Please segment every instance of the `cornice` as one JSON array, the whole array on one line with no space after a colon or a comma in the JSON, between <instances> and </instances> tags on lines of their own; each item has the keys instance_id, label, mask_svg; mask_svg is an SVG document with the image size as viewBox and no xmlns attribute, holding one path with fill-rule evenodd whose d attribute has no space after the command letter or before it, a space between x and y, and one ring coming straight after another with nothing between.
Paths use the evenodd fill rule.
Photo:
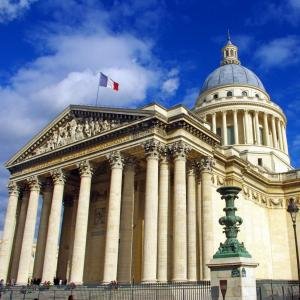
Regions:
<instances>
[{"instance_id":1,"label":"cornice","mask_svg":"<svg viewBox=\"0 0 300 300\"><path fill-rule=\"evenodd\" d=\"M210 104L204 107L198 107L193 110L197 113L204 113L209 111L210 113L219 112L218 108L225 107L229 106L232 110L232 106L240 106L239 110L247 109L247 106L257 107L262 108L269 109L280 115L281 115L286 124L287 120L286 117L284 113L280 107L276 107L273 105L267 103L263 103L247 101L247 100L242 102L237 100L237 101L228 100L225 102L221 102L221 101L218 103ZM255 110L255 107L250 109Z\"/></svg>"}]
</instances>

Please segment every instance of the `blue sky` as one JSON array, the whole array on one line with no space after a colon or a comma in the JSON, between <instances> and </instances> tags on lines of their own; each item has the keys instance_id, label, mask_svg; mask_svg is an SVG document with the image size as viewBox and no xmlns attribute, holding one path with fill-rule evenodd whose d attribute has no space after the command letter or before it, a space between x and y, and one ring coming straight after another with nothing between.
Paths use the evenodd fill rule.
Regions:
<instances>
[{"instance_id":1,"label":"blue sky","mask_svg":"<svg viewBox=\"0 0 300 300\"><path fill-rule=\"evenodd\" d=\"M289 148L294 166L300 166L300 137L298 117L300 113L300 0L277 1L273 0L240 1L236 0L204 1L181 0L165 1L152 0L104 1L88 0L84 1L66 0L0 0L0 31L1 47L0 70L0 97L1 101L0 122L0 161L2 165L37 132L69 104L94 104L97 90L97 74L102 71L120 83L120 92L115 93L108 89L100 89L100 104L127 107L137 107L156 100L167 107L180 103L192 107L199 90L207 75L219 65L221 48L226 41L227 28L230 28L232 39L239 48L240 59L243 65L251 69L259 76L274 102L282 107L288 118L288 134ZM0 171L0 231L2 227L6 206L8 172L1 166Z\"/></svg>"}]
</instances>

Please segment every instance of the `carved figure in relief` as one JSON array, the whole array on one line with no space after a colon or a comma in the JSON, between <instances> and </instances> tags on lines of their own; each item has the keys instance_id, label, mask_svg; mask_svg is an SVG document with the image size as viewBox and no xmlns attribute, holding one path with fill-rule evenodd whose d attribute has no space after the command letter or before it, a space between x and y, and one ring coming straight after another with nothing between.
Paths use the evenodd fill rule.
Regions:
<instances>
[{"instance_id":1,"label":"carved figure in relief","mask_svg":"<svg viewBox=\"0 0 300 300\"><path fill-rule=\"evenodd\" d=\"M42 145L38 148L33 151L33 154L38 155L47 152L74 142L79 141L87 137L93 136L121 125L121 120L113 120L109 121L105 119L105 121L102 117L97 119L91 117L84 119L78 119L74 118L62 126L58 127L58 129L53 131L52 136ZM30 153L27 157L28 158L32 156Z\"/></svg>"},{"instance_id":2,"label":"carved figure in relief","mask_svg":"<svg viewBox=\"0 0 300 300\"><path fill-rule=\"evenodd\" d=\"M84 132L87 137L91 137L91 132L90 125L87 119L85 121L84 128Z\"/></svg>"}]
</instances>

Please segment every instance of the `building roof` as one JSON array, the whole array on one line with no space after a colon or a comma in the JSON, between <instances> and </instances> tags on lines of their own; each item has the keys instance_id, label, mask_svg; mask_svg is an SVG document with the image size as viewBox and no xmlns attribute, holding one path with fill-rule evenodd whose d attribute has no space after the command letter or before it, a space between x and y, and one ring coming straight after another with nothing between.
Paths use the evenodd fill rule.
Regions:
<instances>
[{"instance_id":1,"label":"building roof","mask_svg":"<svg viewBox=\"0 0 300 300\"><path fill-rule=\"evenodd\" d=\"M207 77L201 89L201 93L207 90L217 87L225 85L233 84L244 85L244 84L257 87L265 91L265 89L261 81L255 73L243 66L238 64L226 64L219 67L211 73Z\"/></svg>"}]
</instances>

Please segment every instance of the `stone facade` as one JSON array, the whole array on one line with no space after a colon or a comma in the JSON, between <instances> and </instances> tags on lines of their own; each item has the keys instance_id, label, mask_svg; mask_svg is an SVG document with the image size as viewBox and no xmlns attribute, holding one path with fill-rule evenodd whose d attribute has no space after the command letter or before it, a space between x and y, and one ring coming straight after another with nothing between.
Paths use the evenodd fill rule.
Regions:
<instances>
[{"instance_id":1,"label":"stone facade","mask_svg":"<svg viewBox=\"0 0 300 300\"><path fill-rule=\"evenodd\" d=\"M193 112L180 105L169 109L153 103L141 109L114 109L71 105L31 141L7 162L6 166L10 172L9 197L2 242L0 250L0 278L7 280L15 278L19 284L28 283L31 254L37 217L37 209L40 195L43 201L33 273L33 277L51 281L55 277L79 284L107 282L115 280L122 282L140 282L193 281L211 278L207 265L223 239L218 220L222 215L223 204L216 189L224 185L234 185L242 188L237 203L238 210L244 221L239 237L259 265L255 273L258 279L296 279L295 249L290 218L286 211L288 199L293 196L300 205L300 172L290 167L285 131L286 119L281 109L271 102L266 92L258 87L234 84L225 86L218 86L202 92ZM228 124L233 124L234 139L229 144L226 136ZM234 93L229 96L223 93L229 88ZM216 90L219 94L219 100L212 98ZM263 159L263 165L257 164L257 158ZM245 87L249 94L241 96ZM254 99L256 91L260 99ZM223 128L220 136L217 128ZM232 58L229 63L238 61Z\"/></svg>"}]
</instances>

